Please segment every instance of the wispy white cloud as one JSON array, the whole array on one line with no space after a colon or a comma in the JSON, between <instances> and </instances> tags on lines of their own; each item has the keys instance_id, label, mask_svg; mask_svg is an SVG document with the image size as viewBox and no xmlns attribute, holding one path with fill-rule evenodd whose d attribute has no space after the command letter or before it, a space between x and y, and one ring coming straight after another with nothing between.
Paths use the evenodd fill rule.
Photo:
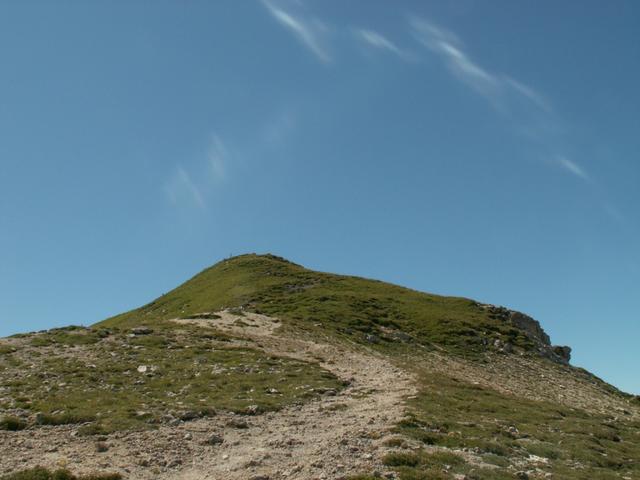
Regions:
<instances>
[{"instance_id":1,"label":"wispy white cloud","mask_svg":"<svg viewBox=\"0 0 640 480\"><path fill-rule=\"evenodd\" d=\"M230 156L228 151L221 139L217 134L212 134L210 143L207 154L210 170L214 181L224 180L226 178L227 170L227 165Z\"/></svg>"},{"instance_id":2,"label":"wispy white cloud","mask_svg":"<svg viewBox=\"0 0 640 480\"><path fill-rule=\"evenodd\" d=\"M448 68L458 79L485 96L493 98L497 94L500 87L500 81L498 77L492 74L471 59L463 49L462 43L453 33L441 28L422 18L412 17L410 22L415 38L424 46L441 57L446 63Z\"/></svg>"},{"instance_id":3,"label":"wispy white cloud","mask_svg":"<svg viewBox=\"0 0 640 480\"><path fill-rule=\"evenodd\" d=\"M410 60L411 56L386 37L375 31L367 29L357 28L352 31L353 33L358 40L371 47L392 53L406 60Z\"/></svg>"},{"instance_id":4,"label":"wispy white cloud","mask_svg":"<svg viewBox=\"0 0 640 480\"><path fill-rule=\"evenodd\" d=\"M165 186L165 192L169 200L175 205L179 205L186 204L200 208L205 208L205 203L203 195L199 187L195 184L190 175L181 165L179 165Z\"/></svg>"},{"instance_id":5,"label":"wispy white cloud","mask_svg":"<svg viewBox=\"0 0 640 480\"><path fill-rule=\"evenodd\" d=\"M621 224L627 223L627 218L612 204L607 201L604 205L604 210L612 219Z\"/></svg>"},{"instance_id":6,"label":"wispy white cloud","mask_svg":"<svg viewBox=\"0 0 640 480\"><path fill-rule=\"evenodd\" d=\"M505 74L493 72L472 58L457 35L425 19L413 16L409 20L411 29L416 40L443 60L445 64L455 77L485 98L502 113L508 116L514 131L524 135L547 151L557 151L559 142L557 136L561 122L546 97L523 82ZM593 179L581 165L561 154L556 154L551 157L552 163L579 179L588 183L594 183Z\"/></svg>"},{"instance_id":7,"label":"wispy white cloud","mask_svg":"<svg viewBox=\"0 0 640 480\"><path fill-rule=\"evenodd\" d=\"M330 63L332 59L325 45L326 41L325 37L328 29L324 23L314 18L307 18L300 15L295 15L272 0L262 0L262 2L272 16L283 26L295 35L295 37L317 57L322 62L326 64Z\"/></svg>"},{"instance_id":8,"label":"wispy white cloud","mask_svg":"<svg viewBox=\"0 0 640 480\"><path fill-rule=\"evenodd\" d=\"M261 135L262 140L269 146L278 146L283 144L296 128L298 121L298 117L293 109L289 108L285 108L278 112L266 122L262 130Z\"/></svg>"},{"instance_id":9,"label":"wispy white cloud","mask_svg":"<svg viewBox=\"0 0 640 480\"><path fill-rule=\"evenodd\" d=\"M222 181L226 180L228 175L228 168L231 158L230 152L219 135L214 133L210 137L206 150L199 156L199 160L186 167L182 164L177 165L164 186L164 190L168 200L177 207L206 209L207 205L207 199L210 195L213 188Z\"/></svg>"},{"instance_id":10,"label":"wispy white cloud","mask_svg":"<svg viewBox=\"0 0 640 480\"><path fill-rule=\"evenodd\" d=\"M527 98L544 111L551 112L552 108L549 101L541 94L530 87L508 76L504 76L504 81L509 85L516 91L522 95Z\"/></svg>"},{"instance_id":11,"label":"wispy white cloud","mask_svg":"<svg viewBox=\"0 0 640 480\"><path fill-rule=\"evenodd\" d=\"M454 33L434 24L426 19L414 16L409 19L413 34L417 41L441 58L455 77L491 102L496 107L509 109L509 104L515 95L529 102L532 106L547 111L551 109L549 102L531 87L511 77L499 73L493 72L476 61L468 54L462 41Z\"/></svg>"},{"instance_id":12,"label":"wispy white cloud","mask_svg":"<svg viewBox=\"0 0 640 480\"><path fill-rule=\"evenodd\" d=\"M592 182L591 178L585 170L579 164L572 160L571 160L564 156L558 155L556 158L556 163L565 170L574 176L583 180L587 182Z\"/></svg>"}]
</instances>

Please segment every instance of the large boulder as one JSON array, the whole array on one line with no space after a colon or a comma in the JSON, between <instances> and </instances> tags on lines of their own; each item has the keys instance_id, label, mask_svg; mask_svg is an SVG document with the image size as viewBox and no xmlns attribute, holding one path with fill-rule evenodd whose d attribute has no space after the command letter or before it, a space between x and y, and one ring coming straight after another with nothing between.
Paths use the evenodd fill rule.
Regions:
<instances>
[{"instance_id":1,"label":"large boulder","mask_svg":"<svg viewBox=\"0 0 640 480\"><path fill-rule=\"evenodd\" d=\"M569 363L571 356L572 349L568 346L555 346L553 347L552 347L554 354L558 356L560 360L564 362L565 363Z\"/></svg>"}]
</instances>

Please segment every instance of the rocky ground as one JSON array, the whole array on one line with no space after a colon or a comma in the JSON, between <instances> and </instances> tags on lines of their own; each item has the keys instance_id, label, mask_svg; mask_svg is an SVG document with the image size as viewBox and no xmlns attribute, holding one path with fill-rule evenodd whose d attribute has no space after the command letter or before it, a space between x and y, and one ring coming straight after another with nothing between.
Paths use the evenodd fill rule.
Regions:
<instances>
[{"instance_id":1,"label":"rocky ground","mask_svg":"<svg viewBox=\"0 0 640 480\"><path fill-rule=\"evenodd\" d=\"M225 312L218 312L220 318L213 322L206 319L192 319L175 321L201 324L202 328L216 328L242 335L249 342L255 343L270 354L293 357L300 360L319 361L320 365L349 384L342 392L328 391L318 400L261 415L250 416L225 413L172 426L166 425L156 430L137 432L118 432L97 438L77 436L77 426L42 427L16 432L0 431L0 472L9 472L39 465L51 468L65 467L79 473L107 470L121 472L129 478L241 479L252 478L289 479L336 478L365 471L387 472L380 460L385 451L382 443L391 435L390 430L404 416L403 399L415 392L410 375L375 353L356 352L349 349L275 334L277 322L260 315L248 314L241 321Z\"/></svg>"},{"instance_id":2,"label":"rocky ground","mask_svg":"<svg viewBox=\"0 0 640 480\"><path fill-rule=\"evenodd\" d=\"M234 413L221 408L215 415L162 422L151 429L135 428L88 436L81 434L82 425L33 425L21 431L0 430L0 475L39 466L51 469L64 468L78 474L117 472L127 479L207 479L226 480L345 479L364 474L387 478L432 478L411 476L422 470L446 479L577 478L594 455L607 459L612 445L620 446L610 468L632 464L632 431L626 427L637 424L640 411L629 398L608 392L606 384L584 371L533 356L494 353L471 359L453 356L436 348L418 354L414 345L407 357L383 355L372 346L357 345L316 334L312 337L282 326L278 319L259 314L224 310L172 320L175 330L191 329L186 341L211 337L211 351L219 348L258 351L266 358L283 358L304 365L316 365L338 378L346 388L314 389L323 393L274 411ZM575 414L577 423L589 412L597 419L581 426L591 430L564 433L554 426L545 434L544 418L530 434L518 430L530 419L517 415L518 408L539 408L532 401L544 406L557 405L560 418ZM20 346L18 357L24 367L44 338L30 336L4 341L0 346L6 350ZM96 351L78 345L58 350L38 350L42 356L54 351L66 359L78 357L86 364L96 360ZM151 339L151 329L138 327L126 337ZM106 338L103 353L123 340L114 335ZM584 454L571 453L572 442L582 441ZM633 479L627 468L614 478ZM140 345L119 351L134 356ZM567 445L555 451L555 438ZM575 455L575 462L565 455ZM596 458L597 465L607 465Z\"/></svg>"}]
</instances>

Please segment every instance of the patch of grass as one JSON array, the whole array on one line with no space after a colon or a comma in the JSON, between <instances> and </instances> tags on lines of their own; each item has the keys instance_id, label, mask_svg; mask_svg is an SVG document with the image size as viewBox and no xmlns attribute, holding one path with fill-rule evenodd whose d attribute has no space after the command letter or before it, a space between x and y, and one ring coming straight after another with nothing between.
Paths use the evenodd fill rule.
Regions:
<instances>
[{"instance_id":1,"label":"patch of grass","mask_svg":"<svg viewBox=\"0 0 640 480\"><path fill-rule=\"evenodd\" d=\"M54 426L76 424L80 424L93 422L96 416L92 415L66 412L65 413L55 414L51 414L41 413L36 416L36 423L39 425L50 425Z\"/></svg>"},{"instance_id":2,"label":"patch of grass","mask_svg":"<svg viewBox=\"0 0 640 480\"><path fill-rule=\"evenodd\" d=\"M508 467L510 464L510 462L502 456L497 455L489 453L489 454L482 455L482 459L484 463L495 465L501 467Z\"/></svg>"},{"instance_id":3,"label":"patch of grass","mask_svg":"<svg viewBox=\"0 0 640 480\"><path fill-rule=\"evenodd\" d=\"M428 454L422 451L416 452L394 452L386 455L383 460L383 463L388 466L406 466L410 467L423 466L427 467L454 466L464 465L467 462L460 456L451 452L441 451Z\"/></svg>"},{"instance_id":4,"label":"patch of grass","mask_svg":"<svg viewBox=\"0 0 640 480\"><path fill-rule=\"evenodd\" d=\"M392 448L403 448L407 445L404 439L399 437L395 437L386 440L382 443L387 447Z\"/></svg>"},{"instance_id":5,"label":"patch of grass","mask_svg":"<svg viewBox=\"0 0 640 480\"><path fill-rule=\"evenodd\" d=\"M77 429L78 435L83 436L98 436L105 435L109 433L102 425L96 423L92 423L87 425L83 425Z\"/></svg>"},{"instance_id":6,"label":"patch of grass","mask_svg":"<svg viewBox=\"0 0 640 480\"><path fill-rule=\"evenodd\" d=\"M213 320L223 318L219 315L214 313L196 313L198 314L194 314L180 317L182 319L206 319Z\"/></svg>"},{"instance_id":7,"label":"patch of grass","mask_svg":"<svg viewBox=\"0 0 640 480\"><path fill-rule=\"evenodd\" d=\"M469 467L461 456L447 451L440 451L429 453L422 451L416 451L414 452L395 452L387 454L383 459L384 464L397 470L402 480L412 480L451 479L451 474L458 473L462 474L469 471Z\"/></svg>"},{"instance_id":8,"label":"patch of grass","mask_svg":"<svg viewBox=\"0 0 640 480\"><path fill-rule=\"evenodd\" d=\"M17 350L16 349L13 345L0 344L0 355L5 355L13 353Z\"/></svg>"},{"instance_id":9,"label":"patch of grass","mask_svg":"<svg viewBox=\"0 0 640 480\"><path fill-rule=\"evenodd\" d=\"M418 466L421 462L421 455L414 453L405 453L401 452L399 453L395 452L386 455L383 460L383 463L388 466L398 467L399 466L405 466L414 467Z\"/></svg>"},{"instance_id":10,"label":"patch of grass","mask_svg":"<svg viewBox=\"0 0 640 480\"><path fill-rule=\"evenodd\" d=\"M102 329L96 330L89 329L82 327L72 327L53 329L48 331L35 334L31 339L30 344L36 347L44 347L54 345L66 345L71 346L95 344L105 337Z\"/></svg>"},{"instance_id":11,"label":"patch of grass","mask_svg":"<svg viewBox=\"0 0 640 480\"><path fill-rule=\"evenodd\" d=\"M558 460L561 456L561 452L558 447L550 443L544 442L538 442L534 443L530 443L525 446L526 450L530 455L534 455L539 457L554 460Z\"/></svg>"},{"instance_id":12,"label":"patch of grass","mask_svg":"<svg viewBox=\"0 0 640 480\"><path fill-rule=\"evenodd\" d=\"M554 404L505 395L491 389L465 383L438 374L423 374L420 378L422 389L417 397L410 402L411 416L399 423L397 432L428 444L451 448L464 448L482 456L485 461L503 468L532 455L545 459L544 471L562 479L605 478L612 472L631 478L640 475L640 465L635 459L640 458L640 434L638 422L628 421L621 417L608 417ZM486 472L480 478L501 478L497 472L490 475ZM510 426L517 426L517 434L507 434ZM415 468L426 469L421 459ZM413 452L414 457L422 459L419 453ZM439 424L432 424L435 418ZM575 465L581 465L577 471Z\"/></svg>"},{"instance_id":13,"label":"patch of grass","mask_svg":"<svg viewBox=\"0 0 640 480\"><path fill-rule=\"evenodd\" d=\"M324 408L327 410L332 411L340 411L348 409L348 405L344 403L333 403L328 406Z\"/></svg>"},{"instance_id":14,"label":"patch of grass","mask_svg":"<svg viewBox=\"0 0 640 480\"><path fill-rule=\"evenodd\" d=\"M27 422L17 417L11 416L5 416L0 419L0 430L12 431L16 431L23 430L28 427Z\"/></svg>"},{"instance_id":15,"label":"patch of grass","mask_svg":"<svg viewBox=\"0 0 640 480\"><path fill-rule=\"evenodd\" d=\"M250 348L235 348L218 336L202 335L202 328L186 325L177 329L170 325L158 325L153 335L130 337L127 331L114 329L107 340L82 345L83 355L65 355L65 349L53 350L44 355L29 359L35 366L26 374L18 367L0 371L0 383L7 388L7 404L3 408L20 408L38 412L36 425L88 424L79 428L82 435L99 435L118 430L147 429L172 420L184 421L214 414L216 410L227 410L244 414L257 414L315 398L323 391L340 389L344 386L336 377L316 364L272 356ZM280 393L271 394L274 388Z\"/></svg>"},{"instance_id":16,"label":"patch of grass","mask_svg":"<svg viewBox=\"0 0 640 480\"><path fill-rule=\"evenodd\" d=\"M57 470L53 471L39 467L34 468L2 476L0 480L122 480L123 477L119 474L115 473L99 473L77 476L66 470Z\"/></svg>"}]
</instances>

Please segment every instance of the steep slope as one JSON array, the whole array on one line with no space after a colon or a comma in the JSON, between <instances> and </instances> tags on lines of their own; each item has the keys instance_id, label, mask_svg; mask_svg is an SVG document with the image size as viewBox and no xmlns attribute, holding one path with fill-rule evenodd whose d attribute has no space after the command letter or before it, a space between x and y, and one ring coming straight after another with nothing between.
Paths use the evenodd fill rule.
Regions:
<instances>
[{"instance_id":1,"label":"steep slope","mask_svg":"<svg viewBox=\"0 0 640 480\"><path fill-rule=\"evenodd\" d=\"M539 323L522 313L461 298L431 295L373 280L315 272L273 255L249 255L224 260L146 306L104 321L89 329L74 327L0 339L0 475L8 473L7 479L45 478L46 472L27 471L22 478L11 473L40 464L51 469L66 467L80 475L100 470L130 478L293 479L374 478L479 480L525 478L586 479L640 479L640 402L568 363L570 348L553 346Z\"/></svg>"}]
</instances>

